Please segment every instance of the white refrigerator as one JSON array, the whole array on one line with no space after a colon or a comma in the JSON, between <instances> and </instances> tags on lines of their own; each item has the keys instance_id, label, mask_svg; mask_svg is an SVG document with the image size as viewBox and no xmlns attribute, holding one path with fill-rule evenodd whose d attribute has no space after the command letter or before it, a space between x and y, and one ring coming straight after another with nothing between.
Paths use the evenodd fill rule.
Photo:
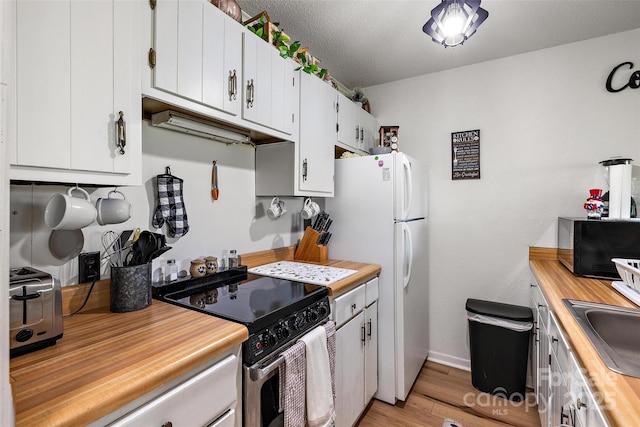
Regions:
<instances>
[{"instance_id":1,"label":"white refrigerator","mask_svg":"<svg viewBox=\"0 0 640 427\"><path fill-rule=\"evenodd\" d=\"M427 181L426 168L414 159L402 153L387 154L335 160L335 196L325 200L326 208L333 221L331 229L332 237L329 246L329 258L378 264L382 267L379 280L378 321L378 388L375 398L393 404L398 400L405 400L428 355L429 344L428 329L428 272L426 242L427 238Z\"/></svg>"}]
</instances>

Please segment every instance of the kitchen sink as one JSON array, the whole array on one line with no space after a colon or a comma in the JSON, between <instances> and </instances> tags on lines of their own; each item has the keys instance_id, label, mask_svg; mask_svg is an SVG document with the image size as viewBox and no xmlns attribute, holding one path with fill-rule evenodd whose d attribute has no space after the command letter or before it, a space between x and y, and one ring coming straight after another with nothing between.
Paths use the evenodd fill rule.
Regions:
<instances>
[{"instance_id":1,"label":"kitchen sink","mask_svg":"<svg viewBox=\"0 0 640 427\"><path fill-rule=\"evenodd\" d=\"M640 310L636 309L575 300L563 299L565 305L576 320L592 344L607 367L615 372L634 377L640 378Z\"/></svg>"}]
</instances>

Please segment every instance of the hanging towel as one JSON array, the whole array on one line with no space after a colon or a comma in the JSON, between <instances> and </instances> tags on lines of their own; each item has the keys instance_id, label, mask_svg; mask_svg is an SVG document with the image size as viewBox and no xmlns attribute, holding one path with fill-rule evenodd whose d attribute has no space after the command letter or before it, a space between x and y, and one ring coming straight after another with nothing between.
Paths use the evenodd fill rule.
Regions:
<instances>
[{"instance_id":1,"label":"hanging towel","mask_svg":"<svg viewBox=\"0 0 640 427\"><path fill-rule=\"evenodd\" d=\"M336 330L335 324L332 320L324 324L327 340L327 352L328 350L330 369L331 374L332 394L335 403L336 392L335 394L335 362L336 340L335 336Z\"/></svg>"},{"instance_id":2,"label":"hanging towel","mask_svg":"<svg viewBox=\"0 0 640 427\"><path fill-rule=\"evenodd\" d=\"M305 352L306 348L303 342L299 341L281 353L284 358L284 362L279 370L280 396L280 410L284 412L284 427L300 427L305 425L305 394L306 372Z\"/></svg>"},{"instance_id":3,"label":"hanging towel","mask_svg":"<svg viewBox=\"0 0 640 427\"><path fill-rule=\"evenodd\" d=\"M324 326L319 326L309 332L300 339L306 345L306 391L307 425L310 427L327 427L333 425L335 418L335 412L331 378L329 356L327 348L327 337Z\"/></svg>"}]
</instances>

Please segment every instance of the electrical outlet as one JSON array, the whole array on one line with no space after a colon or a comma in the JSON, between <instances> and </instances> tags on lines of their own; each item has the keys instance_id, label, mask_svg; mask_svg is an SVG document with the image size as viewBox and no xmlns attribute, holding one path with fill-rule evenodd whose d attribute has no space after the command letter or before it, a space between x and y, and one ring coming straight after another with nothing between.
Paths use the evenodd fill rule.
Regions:
<instances>
[{"instance_id":1,"label":"electrical outlet","mask_svg":"<svg viewBox=\"0 0 640 427\"><path fill-rule=\"evenodd\" d=\"M91 282L91 281L100 279L100 254L99 250L94 252L87 252L79 254L79 263L78 282L81 283Z\"/></svg>"}]
</instances>

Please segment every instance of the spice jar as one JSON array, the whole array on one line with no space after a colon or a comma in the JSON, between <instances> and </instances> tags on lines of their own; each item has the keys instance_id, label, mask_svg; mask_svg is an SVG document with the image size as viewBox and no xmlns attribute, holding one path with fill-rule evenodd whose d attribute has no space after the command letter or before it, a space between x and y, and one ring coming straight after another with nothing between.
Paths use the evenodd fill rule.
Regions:
<instances>
[{"instance_id":1,"label":"spice jar","mask_svg":"<svg viewBox=\"0 0 640 427\"><path fill-rule=\"evenodd\" d=\"M190 270L189 270L192 277L193 278L197 278L205 276L207 271L206 267L206 263L204 259L200 258L198 258L191 261Z\"/></svg>"},{"instance_id":2,"label":"spice jar","mask_svg":"<svg viewBox=\"0 0 640 427\"><path fill-rule=\"evenodd\" d=\"M228 263L229 269L238 267L238 262L237 253L235 249L231 249L229 253Z\"/></svg>"},{"instance_id":3,"label":"spice jar","mask_svg":"<svg viewBox=\"0 0 640 427\"><path fill-rule=\"evenodd\" d=\"M207 256L206 258L205 256L206 270L206 274L213 274L217 273L218 267L218 262L217 257L213 256Z\"/></svg>"}]
</instances>

